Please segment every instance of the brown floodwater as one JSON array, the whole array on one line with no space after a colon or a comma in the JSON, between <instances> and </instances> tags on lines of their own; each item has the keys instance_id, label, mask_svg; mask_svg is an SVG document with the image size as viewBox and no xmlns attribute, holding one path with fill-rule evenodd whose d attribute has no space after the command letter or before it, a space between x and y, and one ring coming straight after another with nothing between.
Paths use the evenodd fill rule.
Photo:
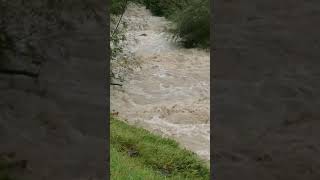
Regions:
<instances>
[{"instance_id":1,"label":"brown floodwater","mask_svg":"<svg viewBox=\"0 0 320 180\"><path fill-rule=\"evenodd\" d=\"M141 67L127 74L122 87L114 86L111 87L111 110L118 111L120 117L127 120L131 124L135 124L155 133L174 139L184 147L196 153L201 157L206 160L210 159L210 68L210 55L208 51L197 49L186 49L180 46L170 38L171 36L167 31L171 25L169 21L162 17L153 16L145 7L133 4L129 4L122 20L127 23L125 54L136 57L131 60L136 61Z\"/></svg>"}]
</instances>

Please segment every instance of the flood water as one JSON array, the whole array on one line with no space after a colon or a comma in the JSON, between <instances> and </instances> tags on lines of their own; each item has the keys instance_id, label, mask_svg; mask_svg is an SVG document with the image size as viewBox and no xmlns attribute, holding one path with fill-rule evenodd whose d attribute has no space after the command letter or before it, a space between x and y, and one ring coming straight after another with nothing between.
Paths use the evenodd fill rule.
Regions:
<instances>
[{"instance_id":1,"label":"flood water","mask_svg":"<svg viewBox=\"0 0 320 180\"><path fill-rule=\"evenodd\" d=\"M210 160L210 90L210 53L204 50L183 48L170 38L167 30L170 26L170 22L164 18L153 16L145 7L133 4L129 4L122 20L128 24L126 35L127 45L124 50L135 57L135 61L139 62L141 67L128 74L122 87L114 86L111 87L111 110L117 111L122 119L126 119L131 124L135 124L155 133L174 139L184 147L196 153L205 160Z\"/></svg>"}]
</instances>

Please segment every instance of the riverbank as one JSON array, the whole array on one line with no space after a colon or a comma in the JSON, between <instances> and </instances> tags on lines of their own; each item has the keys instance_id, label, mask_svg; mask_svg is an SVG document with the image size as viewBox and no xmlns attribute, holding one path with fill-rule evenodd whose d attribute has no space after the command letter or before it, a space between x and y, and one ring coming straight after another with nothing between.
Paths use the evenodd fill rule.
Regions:
<instances>
[{"instance_id":1,"label":"riverbank","mask_svg":"<svg viewBox=\"0 0 320 180\"><path fill-rule=\"evenodd\" d=\"M146 130L129 125L115 117L111 117L110 126L111 133L110 148L110 152L111 178L116 180L133 179L151 179L155 180L170 179L209 179L209 169L205 162L199 159L195 153L181 148L176 141L155 135Z\"/></svg>"}]
</instances>

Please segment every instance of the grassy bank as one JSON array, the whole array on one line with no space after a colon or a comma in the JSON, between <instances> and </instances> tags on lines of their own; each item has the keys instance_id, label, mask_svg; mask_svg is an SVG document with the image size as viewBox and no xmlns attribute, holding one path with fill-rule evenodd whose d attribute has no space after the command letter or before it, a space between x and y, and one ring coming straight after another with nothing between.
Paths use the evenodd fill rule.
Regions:
<instances>
[{"instance_id":1,"label":"grassy bank","mask_svg":"<svg viewBox=\"0 0 320 180\"><path fill-rule=\"evenodd\" d=\"M110 162L111 168L111 179L118 180L137 179L164 180L162 179L175 180L183 179L202 180L209 180L209 172L208 168L203 161L202 161L193 153L179 147L179 146L175 141L157 136L143 129L131 126L111 116L111 150L110 148L111 158Z\"/></svg>"}]
</instances>

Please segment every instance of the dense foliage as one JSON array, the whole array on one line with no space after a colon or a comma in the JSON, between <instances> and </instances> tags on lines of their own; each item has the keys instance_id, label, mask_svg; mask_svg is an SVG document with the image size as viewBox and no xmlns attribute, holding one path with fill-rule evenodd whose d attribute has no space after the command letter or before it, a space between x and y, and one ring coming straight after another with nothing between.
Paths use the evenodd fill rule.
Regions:
<instances>
[{"instance_id":1,"label":"dense foliage","mask_svg":"<svg viewBox=\"0 0 320 180\"><path fill-rule=\"evenodd\" d=\"M191 0L190 2L171 16L171 19L176 23L176 27L173 31L176 36L182 38L182 41L186 47L210 47L210 15L209 0Z\"/></svg>"}]
</instances>

